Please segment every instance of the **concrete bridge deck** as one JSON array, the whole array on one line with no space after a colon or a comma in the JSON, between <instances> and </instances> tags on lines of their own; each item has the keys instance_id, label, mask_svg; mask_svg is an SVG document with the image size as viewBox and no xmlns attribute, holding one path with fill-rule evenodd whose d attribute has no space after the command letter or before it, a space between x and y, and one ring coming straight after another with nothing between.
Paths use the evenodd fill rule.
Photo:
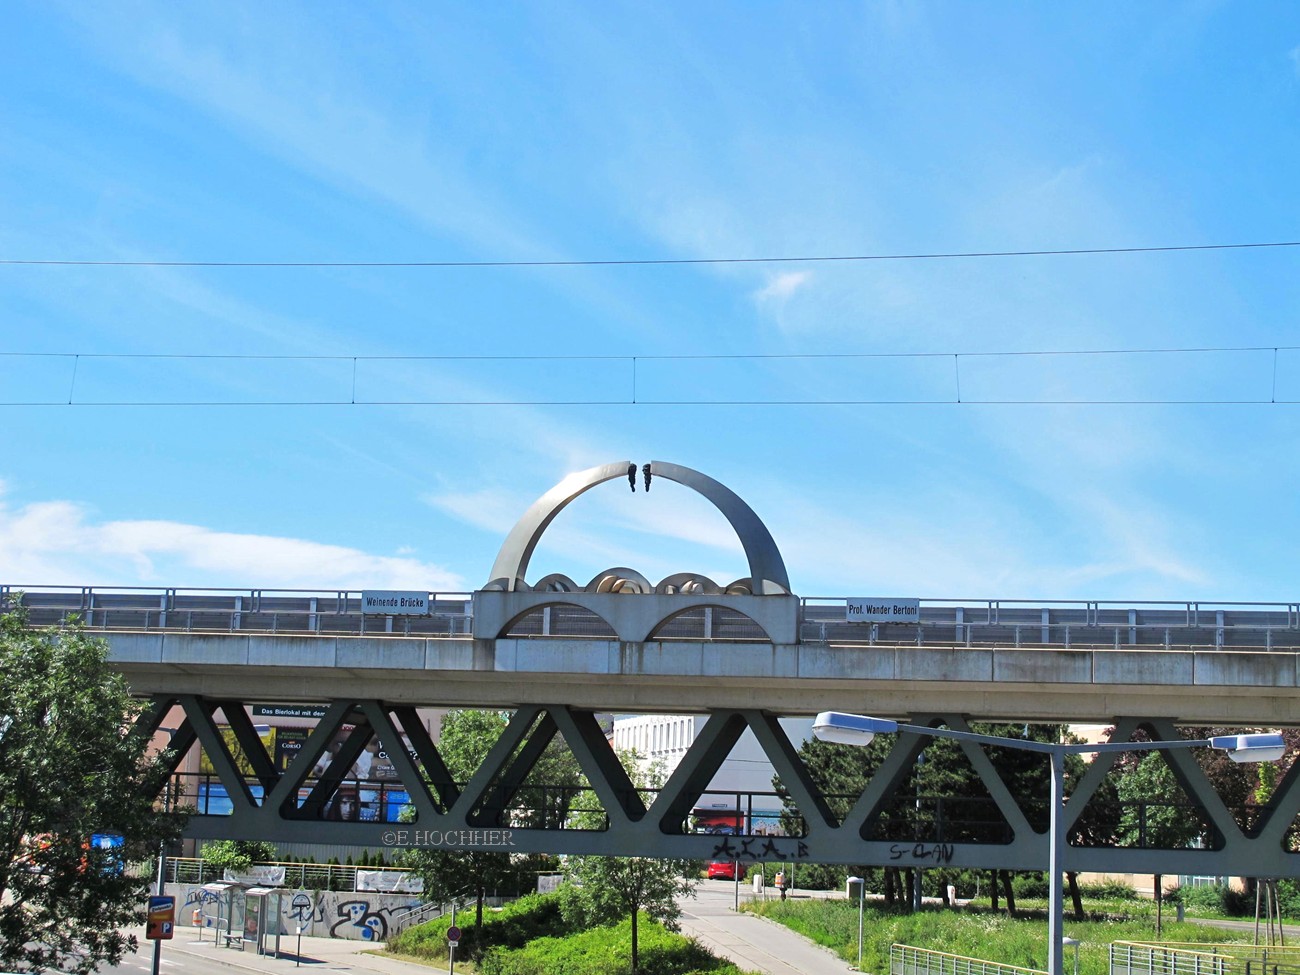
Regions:
<instances>
[{"instance_id":1,"label":"concrete bridge deck","mask_svg":"<svg viewBox=\"0 0 1300 975\"><path fill-rule=\"evenodd\" d=\"M838 708L890 715L957 712L988 720L1095 722L1133 714L1168 718L1182 724L1292 725L1300 721L1300 654L1293 651L993 648L738 643L683 641L624 644L616 641L545 638L486 641L458 638L311 636L108 632L112 660L141 695L189 694L213 698L247 699L252 689L264 700L330 700L340 697L370 698L398 704L504 708L560 701L591 710L662 713L707 711L716 708L757 708L791 716Z\"/></svg>"},{"instance_id":2,"label":"concrete bridge deck","mask_svg":"<svg viewBox=\"0 0 1300 975\"><path fill-rule=\"evenodd\" d=\"M807 597L798 600L797 642L772 643L746 618L708 607L682 614L661 639L625 643L579 606L558 604L518 621L504 638L474 639L471 593L430 593L425 616L364 614L360 591L317 592L0 586L0 602L21 599L33 623L53 623L74 614L109 641L112 657L139 693L242 698L254 687L263 699L331 700L344 695L415 705L502 707L558 702L603 711L700 712L719 707L758 708L781 714L809 714L830 708L897 714L960 713L984 719L1105 722L1118 715L1144 714L1189 723L1286 725L1300 715L1300 603L1133 602L924 599L915 622L862 624L847 620L846 599Z\"/></svg>"}]
</instances>

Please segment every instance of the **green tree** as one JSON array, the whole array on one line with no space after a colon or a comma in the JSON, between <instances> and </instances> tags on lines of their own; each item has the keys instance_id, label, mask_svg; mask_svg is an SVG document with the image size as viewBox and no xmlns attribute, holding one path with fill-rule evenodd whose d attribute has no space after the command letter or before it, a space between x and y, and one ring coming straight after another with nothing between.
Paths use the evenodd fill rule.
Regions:
<instances>
[{"instance_id":1,"label":"green tree","mask_svg":"<svg viewBox=\"0 0 1300 975\"><path fill-rule=\"evenodd\" d=\"M700 864L692 860L639 857L568 856L565 866L567 883L562 890L561 911L567 923L574 928L610 924L631 918L631 971L635 974L639 969L638 921L642 913L676 931L680 914L677 898L693 895ZM665 777L661 764L641 769L635 753L625 753L620 758L637 788L656 788L662 786ZM575 814L575 827L600 828L602 817L591 810Z\"/></svg>"},{"instance_id":2,"label":"green tree","mask_svg":"<svg viewBox=\"0 0 1300 975\"><path fill-rule=\"evenodd\" d=\"M1165 848L1184 848L1203 835L1204 827L1199 815L1191 814L1184 794L1165 758L1159 752L1148 752L1118 781L1117 792L1122 805L1117 836L1123 844Z\"/></svg>"},{"instance_id":3,"label":"green tree","mask_svg":"<svg viewBox=\"0 0 1300 975\"><path fill-rule=\"evenodd\" d=\"M254 863L274 860L278 852L275 845L267 841L227 840L218 840L205 843L202 849L202 860L218 869L239 872L248 870Z\"/></svg>"},{"instance_id":4,"label":"green tree","mask_svg":"<svg viewBox=\"0 0 1300 975\"><path fill-rule=\"evenodd\" d=\"M0 968L56 969L79 973L91 972L100 963L115 964L138 944L119 929L144 922L148 879L129 876L124 864L157 858L161 848L179 837L183 817L160 809L155 801L169 774L161 756L148 754L149 739L130 730L143 705L131 699L125 679L108 668L106 644L88 637L77 624L39 631L30 629L20 609L0 616ZM120 844L105 848L93 842L95 836L120 837Z\"/></svg>"},{"instance_id":5,"label":"green tree","mask_svg":"<svg viewBox=\"0 0 1300 975\"><path fill-rule=\"evenodd\" d=\"M546 868L536 857L516 857L506 852L433 849L411 849L399 856L400 864L417 872L425 883L425 892L433 898L449 900L472 894L476 903L475 926L482 926L484 903L489 891L501 889L518 890L535 871ZM504 813L504 826L557 828L563 825L582 780L579 763L559 736L550 742L525 779L522 804ZM507 711L460 709L449 712L443 720L437 748L454 780L463 784L476 772L510 720Z\"/></svg>"}]
</instances>

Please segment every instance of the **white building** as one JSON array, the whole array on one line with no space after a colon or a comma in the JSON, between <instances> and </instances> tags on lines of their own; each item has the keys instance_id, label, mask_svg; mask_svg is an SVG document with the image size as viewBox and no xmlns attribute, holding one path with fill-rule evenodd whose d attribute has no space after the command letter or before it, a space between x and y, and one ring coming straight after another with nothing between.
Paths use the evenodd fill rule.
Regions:
<instances>
[{"instance_id":1,"label":"white building","mask_svg":"<svg viewBox=\"0 0 1300 975\"><path fill-rule=\"evenodd\" d=\"M758 833L774 827L783 808L771 782L776 772L750 729L745 730L695 806L702 825L709 825L707 811L715 812L712 826L741 819ZM707 715L625 715L616 717L613 724L612 744L618 752L635 751L645 767L660 763L666 775L671 775L707 721ZM779 723L796 749L811 737L812 718L780 718Z\"/></svg>"}]
</instances>

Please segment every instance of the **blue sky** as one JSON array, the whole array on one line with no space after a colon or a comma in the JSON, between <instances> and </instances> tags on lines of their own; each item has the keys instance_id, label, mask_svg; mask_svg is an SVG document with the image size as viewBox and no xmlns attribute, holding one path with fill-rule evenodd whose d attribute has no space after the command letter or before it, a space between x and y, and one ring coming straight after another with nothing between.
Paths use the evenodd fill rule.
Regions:
<instances>
[{"instance_id":1,"label":"blue sky","mask_svg":"<svg viewBox=\"0 0 1300 975\"><path fill-rule=\"evenodd\" d=\"M801 596L898 595L938 598L1294 600L1298 413L1300 396L1300 247L1266 249L899 261L529 267L259 267L0 265L0 394L1 408L0 580L10 584L477 589L518 515L567 472L614 460L665 460L697 468L734 488L770 525ZM462 262L661 260L1153 247L1300 240L1300 9L1288 3L1014 4L57 4L11 4L0 47L0 257L7 261ZM741 550L718 514L671 483L635 495L613 483L575 503L548 531L531 567L585 580L622 564L653 579L691 569L725 582L746 574ZM1264 351L1086 355L1086 351L1260 348ZM443 405L350 405L355 398Z\"/></svg>"}]
</instances>

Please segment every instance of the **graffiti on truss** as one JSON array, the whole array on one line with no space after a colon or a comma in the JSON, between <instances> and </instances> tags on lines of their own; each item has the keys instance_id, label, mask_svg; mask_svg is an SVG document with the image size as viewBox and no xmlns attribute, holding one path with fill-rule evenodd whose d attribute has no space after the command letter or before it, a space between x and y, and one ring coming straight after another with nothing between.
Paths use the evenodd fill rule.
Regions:
<instances>
[{"instance_id":1,"label":"graffiti on truss","mask_svg":"<svg viewBox=\"0 0 1300 975\"><path fill-rule=\"evenodd\" d=\"M910 846L898 844L892 844L890 848L890 860L895 861L907 858L914 861L923 860L933 860L937 862L946 864L951 862L955 851L953 845L948 843L927 844L918 842Z\"/></svg>"},{"instance_id":2,"label":"graffiti on truss","mask_svg":"<svg viewBox=\"0 0 1300 975\"><path fill-rule=\"evenodd\" d=\"M721 842L715 845L711 858L715 860L795 860L807 857L809 852L808 845L804 841L787 842L783 844L772 838L725 836Z\"/></svg>"}]
</instances>

